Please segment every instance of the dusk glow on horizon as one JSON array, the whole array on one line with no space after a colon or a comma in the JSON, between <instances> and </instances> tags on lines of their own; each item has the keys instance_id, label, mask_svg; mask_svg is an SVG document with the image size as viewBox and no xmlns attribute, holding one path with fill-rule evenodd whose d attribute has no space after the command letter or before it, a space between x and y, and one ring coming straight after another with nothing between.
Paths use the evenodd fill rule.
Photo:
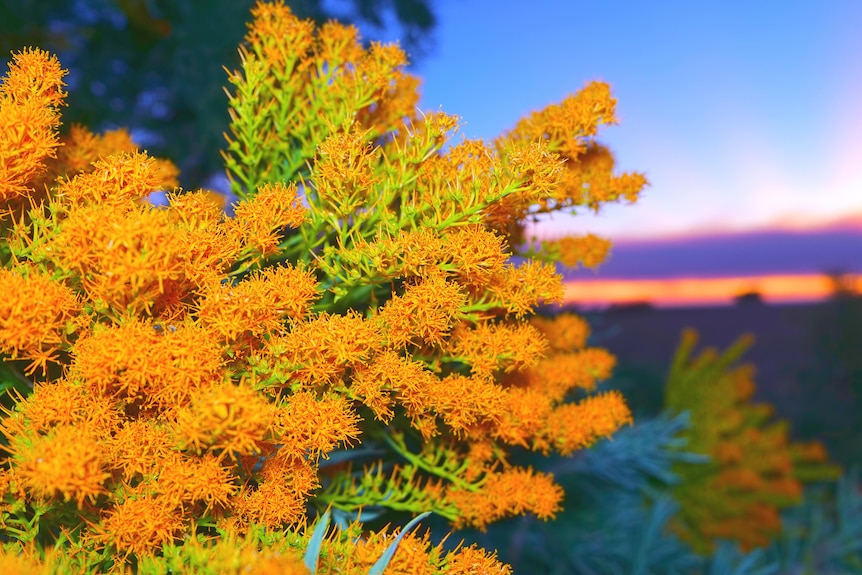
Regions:
<instances>
[{"instance_id":1,"label":"dusk glow on horizon","mask_svg":"<svg viewBox=\"0 0 862 575\"><path fill-rule=\"evenodd\" d=\"M519 117L558 101L593 79L609 81L618 100L619 123L598 135L616 153L619 171L643 171L652 183L636 206L608 205L600 215L556 216L541 227L548 236L592 232L615 240L664 237L701 231L730 232L779 227L788 222L795 226L817 225L862 213L862 34L858 34L862 3L852 1L757 3L740 1L636 3L619 1L510 3L444 0L434 5L439 18L435 48L415 69L423 78L423 109L441 109L464 117L464 135L488 140L512 127Z\"/></svg>"},{"instance_id":2,"label":"dusk glow on horizon","mask_svg":"<svg viewBox=\"0 0 862 575\"><path fill-rule=\"evenodd\" d=\"M648 303L657 307L684 307L730 305L742 294L757 293L765 303L778 304L819 302L827 298L833 293L833 286L828 277L822 275L768 276L715 278L678 278L663 280L593 280L571 281L565 283L565 299L562 305L573 304L590 308L598 308L621 304ZM862 282L856 280L856 289L862 288Z\"/></svg>"},{"instance_id":3,"label":"dusk glow on horizon","mask_svg":"<svg viewBox=\"0 0 862 575\"><path fill-rule=\"evenodd\" d=\"M746 286L741 277L763 277L756 282L766 301L810 301L826 297L823 270L841 268L862 272L862 38L862 2L843 0L815 2L673 1L645 4L624 1L503 3L486 0L443 0L434 5L439 19L434 50L415 68L423 79L421 108L458 114L464 119L463 136L489 140L513 127L520 117L559 101L592 80L608 81L617 100L618 125L605 128L597 137L615 152L618 171L644 172L651 183L636 205L605 205L597 216L582 209L577 216L554 214L528 230L543 239L594 232L620 245L617 257L584 279L567 277L570 298L611 298L617 301L649 300L658 304L728 303ZM680 258L672 248L637 261L637 247L640 242L665 241L682 249L712 236L709 255L690 249ZM805 260L791 270L755 269L751 257L743 274L734 259L745 259L754 250L764 262ZM768 249L733 240L747 234L776 235ZM825 236L837 231L846 236L808 246L805 235L813 230ZM784 255L779 234L790 233ZM713 279L701 277L707 264ZM624 278L606 276L617 269ZM723 250L720 237L733 246Z\"/></svg>"}]
</instances>

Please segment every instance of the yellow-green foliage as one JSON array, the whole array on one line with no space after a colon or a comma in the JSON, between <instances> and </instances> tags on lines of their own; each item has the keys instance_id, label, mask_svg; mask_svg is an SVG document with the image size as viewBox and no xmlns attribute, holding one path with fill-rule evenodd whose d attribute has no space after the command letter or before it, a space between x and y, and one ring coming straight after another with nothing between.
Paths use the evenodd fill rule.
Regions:
<instances>
[{"instance_id":1,"label":"yellow-green foliage","mask_svg":"<svg viewBox=\"0 0 862 575\"><path fill-rule=\"evenodd\" d=\"M737 540L744 549L766 546L781 530L779 510L800 502L804 481L835 479L841 472L836 466L828 464L825 451L819 443L802 444L789 442L787 421L770 421L773 413L772 406L750 402L754 389L752 366L733 366L752 341L748 336L742 337L720 355L713 349L707 349L694 359L690 356L698 338L693 330L687 330L675 355L668 379L665 400L666 407L677 412L690 412L691 426L685 433L687 451L709 455L712 461L706 464L678 463L674 469L681 479L673 492L681 506L681 512L674 524L675 531L699 553L709 553L716 539Z\"/></svg>"},{"instance_id":2,"label":"yellow-green foliage","mask_svg":"<svg viewBox=\"0 0 862 575\"><path fill-rule=\"evenodd\" d=\"M640 174L613 175L613 157L592 139L600 127L616 122L609 86L598 82L523 121L492 145L470 140L447 147L459 121L451 115L414 113L416 82L402 72L406 58L397 46L360 47L355 29L331 23L317 31L278 2L256 4L243 51L243 69L230 74L231 132L224 160L239 200L229 217L213 192L172 190L165 208L144 201L153 190L175 188L176 169L137 150L123 130L96 136L81 126L59 136L64 72L55 58L35 48L16 53L0 87L0 287L0 351L19 390L0 425L6 443L0 482L4 562L44 561L47 569L137 569L161 572L172 556L231 569L270 561L286 572L308 540L301 534L308 507L353 512L369 506L412 513L434 512L460 526L478 527L519 513L554 518L564 494L551 475L510 464L507 453L513 446L568 455L632 421L619 393L592 394L576 404L564 401L573 388L592 392L614 363L607 352L586 348L584 321L566 315L553 322L527 319L540 303L561 301L564 288L552 262L596 264L608 245L593 236L551 243L520 266L511 262L531 214L634 198L647 181ZM443 558L423 540L404 536L386 572L466 573L478 568L506 570L483 550L462 549ZM362 572L386 547L390 534L324 546L320 569ZM321 467L333 452L348 453L361 442L387 454L361 470ZM248 534L265 533L270 546L258 556Z\"/></svg>"}]
</instances>

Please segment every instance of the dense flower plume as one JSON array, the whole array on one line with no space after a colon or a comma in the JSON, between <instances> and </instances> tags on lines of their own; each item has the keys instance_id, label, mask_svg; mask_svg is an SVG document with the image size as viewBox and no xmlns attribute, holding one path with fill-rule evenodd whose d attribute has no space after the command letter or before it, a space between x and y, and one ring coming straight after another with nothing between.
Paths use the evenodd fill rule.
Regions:
<instances>
[{"instance_id":1,"label":"dense flower plume","mask_svg":"<svg viewBox=\"0 0 862 575\"><path fill-rule=\"evenodd\" d=\"M397 45L360 45L356 29L330 22L318 30L279 2L255 5L239 71L229 72L231 129L224 157L239 202L228 217L213 192L176 190L176 168L137 149L123 130L96 136L79 125L59 136L63 72L54 57L35 49L15 54L0 90L0 194L3 236L0 315L0 355L32 377L30 393L21 392L0 424L9 454L0 475L2 525L24 554L0 556L0 564L35 561L34 544L70 546L65 568L133 565L162 572L183 541L193 561L206 556L228 573L240 554L249 565L276 565L284 572L303 572L298 559L310 540L306 510L352 512L369 507L440 514L456 526L482 527L505 517L530 513L549 520L559 510L564 494L551 475L509 464L507 453L514 447L569 456L632 421L619 393L594 394L597 381L609 377L614 358L586 345L587 327L581 318L530 319L539 304L560 302L563 288L553 263L597 265L608 250L599 238L564 239L542 251L522 252L524 221L537 213L635 197L646 182L641 175L614 176L610 154L592 140L602 125L613 123L615 102L605 84L591 84L559 105L535 114L493 144L469 140L446 148L459 122L453 115L415 113L417 81L403 71L406 57ZM407 533L386 572L506 572L493 556L469 546L444 555L425 539ZM359 538L328 538L320 567L363 574L394 540L385 530ZM362 445L389 454L358 469ZM168 206L156 207L145 200L154 190L168 190ZM334 454L351 461L333 471L321 467ZM253 554L248 550L265 539L274 552ZM535 255L518 265L509 256Z\"/></svg>"}]
</instances>

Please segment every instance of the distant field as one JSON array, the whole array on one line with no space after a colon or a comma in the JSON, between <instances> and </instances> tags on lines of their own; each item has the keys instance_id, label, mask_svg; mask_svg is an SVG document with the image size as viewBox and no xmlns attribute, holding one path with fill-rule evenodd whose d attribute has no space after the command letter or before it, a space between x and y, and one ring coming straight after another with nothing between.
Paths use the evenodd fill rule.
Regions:
<instances>
[{"instance_id":1,"label":"distant field","mask_svg":"<svg viewBox=\"0 0 862 575\"><path fill-rule=\"evenodd\" d=\"M767 305L754 302L720 307L654 309L647 305L623 307L602 312L584 313L593 327L593 344L608 348L618 359L617 375L611 385L619 386L628 396L636 413L649 414L660 408L665 375L683 330L688 327L696 328L700 335L699 349L712 345L724 349L744 332L754 334L755 343L742 360L755 364L757 389L754 400L773 404L777 415L791 421L791 432L800 439L818 438L827 442L835 456L848 463L854 460L862 463L862 439L858 432L860 415L846 378L830 376L824 371L822 353L818 362L815 340L832 330L831 322L838 321L833 303L797 305ZM855 346L857 342L843 342Z\"/></svg>"}]
</instances>

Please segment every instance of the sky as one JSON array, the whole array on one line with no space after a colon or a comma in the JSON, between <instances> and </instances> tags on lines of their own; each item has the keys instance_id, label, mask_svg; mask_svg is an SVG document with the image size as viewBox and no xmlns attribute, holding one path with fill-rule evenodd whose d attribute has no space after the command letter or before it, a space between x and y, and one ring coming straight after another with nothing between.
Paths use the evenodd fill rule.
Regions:
<instances>
[{"instance_id":1,"label":"sky","mask_svg":"<svg viewBox=\"0 0 862 575\"><path fill-rule=\"evenodd\" d=\"M434 6L439 19L433 50L413 69L423 80L421 107L457 114L466 122L460 132L468 137L490 139L513 126L519 117L562 99L591 80L608 81L618 102L619 125L606 128L598 137L615 152L619 170L644 172L652 183L636 205L607 205L599 215L556 216L536 229L540 237L591 232L617 241L615 257L637 260L633 246L665 239L664 245L777 231L812 235L850 224L861 233L844 250L843 267L859 266L854 254L862 255L862 33L862 2L852 0L694 1L536 0L529 3L482 0L439 0ZM651 251L656 261L676 258L675 277L686 276L686 260L670 252ZM835 262L818 261L817 250L808 250L807 273L818 273ZM785 250L781 242L772 242L776 258ZM717 275L737 273L716 263ZM618 268L616 276L638 275Z\"/></svg>"}]
</instances>

